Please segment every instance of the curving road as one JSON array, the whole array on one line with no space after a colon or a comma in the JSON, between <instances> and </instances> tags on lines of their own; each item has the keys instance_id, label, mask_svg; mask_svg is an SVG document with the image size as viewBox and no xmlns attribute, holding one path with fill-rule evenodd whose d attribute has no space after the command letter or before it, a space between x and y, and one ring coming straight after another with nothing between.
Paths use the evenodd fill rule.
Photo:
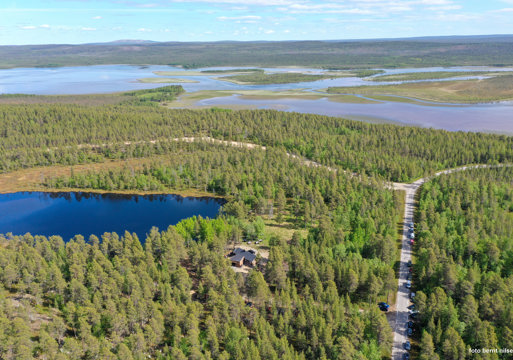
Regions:
<instances>
[{"instance_id":1,"label":"curving road","mask_svg":"<svg viewBox=\"0 0 513 360\"><path fill-rule=\"evenodd\" d=\"M392 351L392 360L401 360L406 352L403 348L403 343L408 340L406 333L407 329L409 298L410 291L405 286L409 270L407 263L412 260L412 249L408 237L408 224L414 222L415 202L415 195L422 184L431 179L440 175L477 168L509 167L513 166L513 164L500 164L496 165L472 165L440 171L429 177L422 178L410 184L402 183L389 183L384 186L394 190L403 190L406 194L405 208L403 220L403 230L398 283L398 289L396 299L396 312L389 315L388 319L394 333L394 339ZM201 141L211 143L244 148L266 150L267 148L261 145L245 142L221 140L206 136L199 136L197 137L185 137L168 139L167 141L175 141L192 142ZM287 156L301 161L304 165L316 167L324 167L331 171L337 172L339 170L294 154L286 152ZM77 147L96 147L107 146L108 144L82 144ZM127 145L147 142L145 141L137 141L133 142L128 141L121 143ZM156 143L162 140L150 140L149 143ZM352 176L357 176L357 173L351 173Z\"/></svg>"},{"instance_id":2,"label":"curving road","mask_svg":"<svg viewBox=\"0 0 513 360\"><path fill-rule=\"evenodd\" d=\"M410 291L405 287L409 270L407 263L412 260L412 249L408 237L408 224L414 222L415 200L415 195L422 184L436 176L471 169L480 168L509 167L513 166L512 164L501 164L499 165L472 165L441 171L430 177L423 178L409 184L401 183L392 183L391 187L395 190L402 190L406 193L404 217L403 218L403 225L402 244L400 260L400 267L398 281L398 289L396 299L396 313L391 316L390 320L394 335L394 339L392 351L392 360L402 360L405 352L403 345L408 339L407 335L408 307L410 305L409 296Z\"/></svg>"}]
</instances>

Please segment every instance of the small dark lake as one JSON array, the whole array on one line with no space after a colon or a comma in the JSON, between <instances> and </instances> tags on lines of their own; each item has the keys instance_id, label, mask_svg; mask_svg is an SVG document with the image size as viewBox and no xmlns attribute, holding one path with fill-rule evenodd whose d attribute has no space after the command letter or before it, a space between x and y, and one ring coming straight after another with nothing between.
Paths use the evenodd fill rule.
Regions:
<instances>
[{"instance_id":1,"label":"small dark lake","mask_svg":"<svg viewBox=\"0 0 513 360\"><path fill-rule=\"evenodd\" d=\"M33 235L61 235L66 242L76 234L82 235L87 239L91 233L99 237L105 232L116 232L120 235L124 234L125 230L136 233L140 240L144 242L146 235L154 225L164 231L169 225L173 225L186 218L194 216L199 216L212 218L216 217L225 200L213 198L206 198L183 197L176 195L146 195L102 194L79 192L48 193L40 192L20 192L8 194L0 194L0 234L12 233L16 235L22 235L29 232Z\"/></svg>"}]
</instances>

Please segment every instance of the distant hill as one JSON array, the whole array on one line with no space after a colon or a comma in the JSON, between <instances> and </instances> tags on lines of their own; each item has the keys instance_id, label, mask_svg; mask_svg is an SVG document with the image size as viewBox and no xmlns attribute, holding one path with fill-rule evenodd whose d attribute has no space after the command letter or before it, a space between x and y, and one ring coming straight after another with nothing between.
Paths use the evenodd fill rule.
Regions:
<instances>
[{"instance_id":1,"label":"distant hill","mask_svg":"<svg viewBox=\"0 0 513 360\"><path fill-rule=\"evenodd\" d=\"M155 42L143 40L123 40L107 43L72 45L42 45L0 46L0 67L66 66L104 64L150 64L182 66L188 68L215 66L305 66L330 68L409 67L476 65L507 66L513 65L513 35L485 35L481 36L465 36L431 37L399 39L351 40L315 41L247 42L224 41L218 42Z\"/></svg>"},{"instance_id":2,"label":"distant hill","mask_svg":"<svg viewBox=\"0 0 513 360\"><path fill-rule=\"evenodd\" d=\"M127 45L138 44L136 45L143 44L148 44L157 43L157 41L148 40L132 39L121 39L123 40L118 40L107 42L91 43L83 44L86 45Z\"/></svg>"}]
</instances>

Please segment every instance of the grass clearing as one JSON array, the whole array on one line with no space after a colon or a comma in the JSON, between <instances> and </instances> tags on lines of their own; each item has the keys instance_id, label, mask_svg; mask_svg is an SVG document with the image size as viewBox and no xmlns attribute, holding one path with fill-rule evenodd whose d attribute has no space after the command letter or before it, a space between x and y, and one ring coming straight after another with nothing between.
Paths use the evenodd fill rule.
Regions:
<instances>
[{"instance_id":1,"label":"grass clearing","mask_svg":"<svg viewBox=\"0 0 513 360\"><path fill-rule=\"evenodd\" d=\"M193 71L189 70L179 71L154 71L153 74L160 76L210 76L221 75L225 76L247 74L251 74L257 72L264 72L260 69L231 69L229 70L213 70Z\"/></svg>"},{"instance_id":2,"label":"grass clearing","mask_svg":"<svg viewBox=\"0 0 513 360\"><path fill-rule=\"evenodd\" d=\"M242 74L218 78L220 80L231 82L236 84L247 85L281 84L305 82L310 82L327 79L342 77L339 75L310 74L297 72L286 72L284 73L270 73L272 74L262 73ZM348 75L342 75L345 77Z\"/></svg>"},{"instance_id":3,"label":"grass clearing","mask_svg":"<svg viewBox=\"0 0 513 360\"><path fill-rule=\"evenodd\" d=\"M402 96L436 102L465 103L478 103L508 100L513 100L513 75L508 74L491 78L476 80L462 80L409 83L389 85L349 87L336 87L328 88L327 92L333 94L357 94L369 96L376 96L391 95ZM392 96L389 100L393 100Z\"/></svg>"},{"instance_id":4,"label":"grass clearing","mask_svg":"<svg viewBox=\"0 0 513 360\"><path fill-rule=\"evenodd\" d=\"M458 77L481 76L493 77L497 76L510 75L513 73L509 72L484 71L437 71L433 72L426 72L408 73L394 74L384 75L373 77L366 80L379 82L380 81L405 81L428 80L433 80L451 78Z\"/></svg>"},{"instance_id":5,"label":"grass clearing","mask_svg":"<svg viewBox=\"0 0 513 360\"><path fill-rule=\"evenodd\" d=\"M155 194L162 194L162 191L118 190L102 190L78 188L64 188L54 189L43 186L42 183L45 178L52 178L65 176L70 177L72 172L79 174L120 169L127 166L137 170L143 169L143 165L148 165L160 159L165 159L167 156L154 156L150 158L131 159L69 166L65 166L59 165L18 170L12 172L0 174L0 193L9 193L27 191L62 192L78 191L96 193L109 193L132 194L144 195ZM165 193L176 194L185 197L222 197L197 189L192 188L190 189L166 189Z\"/></svg>"},{"instance_id":6,"label":"grass clearing","mask_svg":"<svg viewBox=\"0 0 513 360\"><path fill-rule=\"evenodd\" d=\"M181 78L140 78L142 79L137 79L138 82L143 83L193 83L199 83L199 81L189 79Z\"/></svg>"}]
</instances>

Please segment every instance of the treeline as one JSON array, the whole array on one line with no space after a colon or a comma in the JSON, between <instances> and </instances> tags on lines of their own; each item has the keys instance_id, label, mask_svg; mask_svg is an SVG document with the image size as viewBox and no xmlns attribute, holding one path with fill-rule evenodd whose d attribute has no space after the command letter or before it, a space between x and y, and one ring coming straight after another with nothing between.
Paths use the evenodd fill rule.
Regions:
<instances>
[{"instance_id":1,"label":"treeline","mask_svg":"<svg viewBox=\"0 0 513 360\"><path fill-rule=\"evenodd\" d=\"M301 160L291 158L281 151L271 149L264 151L226 147L222 145L207 145L199 143L178 143L174 153L164 157L140 169L125 167L117 170L83 173L74 173L69 177L51 177L44 179L43 185L53 189L74 188L104 190L130 190L174 192L193 188L226 197L229 201L224 207L227 213L241 219L246 218L248 214L266 215L271 212L280 218L285 216L286 198L290 199L290 207L287 211L290 221L301 227L316 224L325 216L329 216L347 194L355 192L357 187L362 192L361 181L368 184L391 206L394 202L389 191L381 190L382 182L367 178L363 180L342 172L337 173L321 167L310 167L302 164ZM372 245L363 238L359 237L352 239L359 244L359 252L364 244L368 253L379 254L384 262L392 263L396 253L394 230L400 209L394 214L375 214L378 219L385 218L388 230L381 235L385 237L374 239ZM369 219L357 222L365 234L372 230L367 227L374 222ZM344 219L345 226L349 228L357 224Z\"/></svg>"},{"instance_id":2,"label":"treeline","mask_svg":"<svg viewBox=\"0 0 513 360\"><path fill-rule=\"evenodd\" d=\"M55 105L0 105L0 171L5 172L21 168L41 165L64 164L68 165L132 157L143 157L164 153L175 146L168 140L188 136L210 136L216 138L242 141L280 148L316 161L322 164L398 181L406 181L432 173L437 170L465 164L508 162L513 159L513 137L487 134L456 132L389 125L378 125L318 115L280 112L271 110L246 111L186 110L171 110L155 107L118 105L102 106Z\"/></svg>"},{"instance_id":3,"label":"treeline","mask_svg":"<svg viewBox=\"0 0 513 360\"><path fill-rule=\"evenodd\" d=\"M268 84L282 84L304 82L309 82L327 79L331 79L339 76L333 75L293 73L273 73L271 74L256 72L251 74L245 74L229 76L220 78L221 80L232 81L238 83L261 85Z\"/></svg>"},{"instance_id":4,"label":"treeline","mask_svg":"<svg viewBox=\"0 0 513 360\"><path fill-rule=\"evenodd\" d=\"M513 170L510 166L502 168L478 169L441 176L423 185L420 194L418 214L418 240L415 245L416 261L414 268L414 286L418 289L415 303L420 313L421 326L423 333L421 340L420 359L468 359L469 349L513 349L513 191L512 182ZM512 354L503 353L473 354L471 358L486 359L510 359Z\"/></svg>"},{"instance_id":5,"label":"treeline","mask_svg":"<svg viewBox=\"0 0 513 360\"><path fill-rule=\"evenodd\" d=\"M141 104L145 105L150 104L158 105L175 100L177 96L185 92L182 86L178 85L169 85L171 86L157 87L159 88L139 90L128 92L123 93L122 95L128 96L131 98L121 103L124 104L136 105Z\"/></svg>"},{"instance_id":6,"label":"treeline","mask_svg":"<svg viewBox=\"0 0 513 360\"><path fill-rule=\"evenodd\" d=\"M170 158L167 164L156 165L127 177L152 176L163 182L179 177L198 181L212 170L211 182L220 191L231 191L232 207L225 208L226 216L215 220L190 218L163 232L152 230L143 244L132 234L103 234L101 241L93 235L86 242L80 235L65 244L60 237L0 236L0 357L7 359L138 359L150 357L161 359L379 359L390 355L392 333L386 319L375 304L393 293L396 283L393 267L397 256L395 225L401 215L393 192L368 181L319 168L305 166L277 151L259 152L232 148L197 150L198 144L191 144L191 153L182 152L180 161ZM277 237L271 237L268 262L262 271L253 270L245 277L231 270L229 262L223 256L228 248L261 227L259 217L248 207L261 196L266 204L274 203L279 210L285 194L300 211L312 208L310 223L314 225L305 239L296 232L289 243ZM77 176L66 181L97 181L93 173L83 178ZM104 176L113 180L122 179L126 170Z\"/></svg>"},{"instance_id":7,"label":"treeline","mask_svg":"<svg viewBox=\"0 0 513 360\"><path fill-rule=\"evenodd\" d=\"M202 70L201 73L212 74L216 74L235 73L247 73L260 72L264 72L264 70L259 68L237 68L233 69L218 69Z\"/></svg>"},{"instance_id":8,"label":"treeline","mask_svg":"<svg viewBox=\"0 0 513 360\"><path fill-rule=\"evenodd\" d=\"M202 42L184 43L175 42L142 44L136 43L130 45L122 44L44 45L0 46L0 67L62 66L112 64L135 64L176 65L191 68L222 66L257 67L290 66L354 68L357 63L359 68L377 67L395 68L406 67L457 66L469 65L508 66L513 64L512 60L511 35L500 36L455 38L447 37L418 40L414 39L349 41L292 41L270 42L224 42L206 43Z\"/></svg>"}]
</instances>

